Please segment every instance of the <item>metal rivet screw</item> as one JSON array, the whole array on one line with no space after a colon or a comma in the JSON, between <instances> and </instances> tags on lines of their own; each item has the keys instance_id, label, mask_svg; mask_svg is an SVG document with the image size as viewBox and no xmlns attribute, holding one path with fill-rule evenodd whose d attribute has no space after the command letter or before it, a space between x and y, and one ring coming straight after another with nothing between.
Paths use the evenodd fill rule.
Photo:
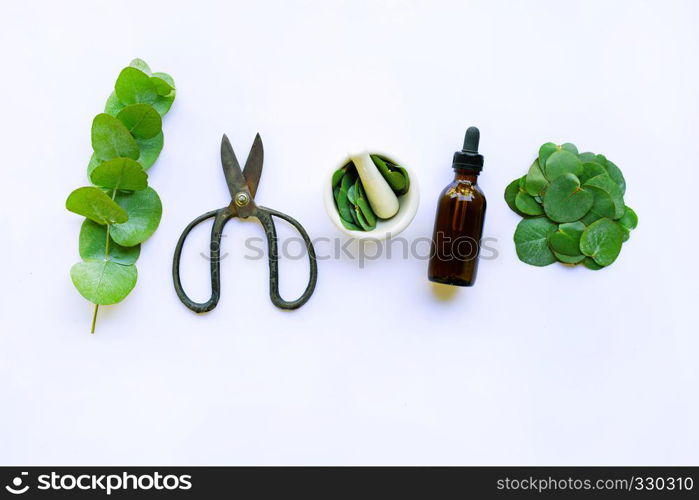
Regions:
<instances>
[{"instance_id":1,"label":"metal rivet screw","mask_svg":"<svg viewBox=\"0 0 699 500\"><path fill-rule=\"evenodd\" d=\"M235 198L235 202L237 206L242 207L248 204L249 202L249 196L245 193L240 193L236 194Z\"/></svg>"}]
</instances>

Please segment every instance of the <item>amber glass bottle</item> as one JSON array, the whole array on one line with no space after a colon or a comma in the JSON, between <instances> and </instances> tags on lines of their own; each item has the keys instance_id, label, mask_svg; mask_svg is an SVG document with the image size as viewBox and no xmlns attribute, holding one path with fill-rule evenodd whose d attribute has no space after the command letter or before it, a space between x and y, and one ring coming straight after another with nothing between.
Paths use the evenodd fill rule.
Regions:
<instances>
[{"instance_id":1,"label":"amber glass bottle","mask_svg":"<svg viewBox=\"0 0 699 500\"><path fill-rule=\"evenodd\" d=\"M475 282L478 264L478 258L486 208L486 198L476 183L483 166L483 156L478 153L479 131L476 127L470 127L466 132L463 149L454 154L453 167L456 177L442 192L438 201L428 272L428 276L431 281L455 286L472 286Z\"/></svg>"}]
</instances>

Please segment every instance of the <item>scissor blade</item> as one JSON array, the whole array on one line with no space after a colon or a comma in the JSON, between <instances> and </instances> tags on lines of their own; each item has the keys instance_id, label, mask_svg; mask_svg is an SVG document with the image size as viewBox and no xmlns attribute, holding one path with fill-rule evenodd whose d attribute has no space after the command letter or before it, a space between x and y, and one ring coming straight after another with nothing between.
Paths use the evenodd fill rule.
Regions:
<instances>
[{"instance_id":1,"label":"scissor blade","mask_svg":"<svg viewBox=\"0 0 699 500\"><path fill-rule=\"evenodd\" d=\"M262 141L259 132L256 136L245 164L243 171L243 175L246 180L252 197L254 198L255 196L260 179L263 165L264 154Z\"/></svg>"},{"instance_id":2,"label":"scissor blade","mask_svg":"<svg viewBox=\"0 0 699 500\"><path fill-rule=\"evenodd\" d=\"M232 198L238 193L247 191L247 185L239 164L229 140L224 133L222 140L221 147L221 159L224 173L229 190Z\"/></svg>"}]
</instances>

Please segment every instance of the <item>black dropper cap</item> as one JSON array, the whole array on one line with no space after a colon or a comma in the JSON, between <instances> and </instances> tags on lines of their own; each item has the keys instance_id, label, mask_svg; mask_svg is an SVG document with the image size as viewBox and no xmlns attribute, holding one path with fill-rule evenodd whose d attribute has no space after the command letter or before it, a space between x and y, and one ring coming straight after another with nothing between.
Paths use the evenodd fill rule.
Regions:
<instances>
[{"instance_id":1,"label":"black dropper cap","mask_svg":"<svg viewBox=\"0 0 699 500\"><path fill-rule=\"evenodd\" d=\"M479 174L483 167L483 156L478 153L478 149L480 134L478 127L471 126L467 129L462 150L455 152L452 167L455 169L471 171Z\"/></svg>"}]
</instances>

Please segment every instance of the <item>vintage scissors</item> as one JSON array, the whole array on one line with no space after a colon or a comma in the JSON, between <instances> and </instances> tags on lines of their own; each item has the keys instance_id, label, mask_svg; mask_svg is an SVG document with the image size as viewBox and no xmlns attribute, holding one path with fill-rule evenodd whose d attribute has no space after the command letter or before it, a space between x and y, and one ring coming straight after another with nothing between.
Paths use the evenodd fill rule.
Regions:
<instances>
[{"instance_id":1,"label":"vintage scissors","mask_svg":"<svg viewBox=\"0 0 699 500\"><path fill-rule=\"evenodd\" d=\"M232 199L227 207L208 212L196 218L185 228L176 246L173 262L173 279L176 292L181 301L193 311L199 313L211 311L218 303L220 296L220 246L222 233L225 225L231 218L241 218L256 217L263 226L268 242L270 293L272 303L282 309L297 309L308 301L314 290L317 279L317 263L314 248L308 234L298 221L287 215L278 211L257 205L254 200L263 167L263 147L260 135L256 136L242 172L229 140L224 133L221 145L221 157L224 174ZM310 275L308 284L302 295L296 300L286 301L279 295L279 283L277 237L273 216L281 218L295 227L301 235L305 243L310 263ZM212 294L208 301L201 303L195 302L189 298L183 289L179 272L182 249L187 236L196 225L212 217L214 220L211 234L210 265Z\"/></svg>"}]
</instances>

